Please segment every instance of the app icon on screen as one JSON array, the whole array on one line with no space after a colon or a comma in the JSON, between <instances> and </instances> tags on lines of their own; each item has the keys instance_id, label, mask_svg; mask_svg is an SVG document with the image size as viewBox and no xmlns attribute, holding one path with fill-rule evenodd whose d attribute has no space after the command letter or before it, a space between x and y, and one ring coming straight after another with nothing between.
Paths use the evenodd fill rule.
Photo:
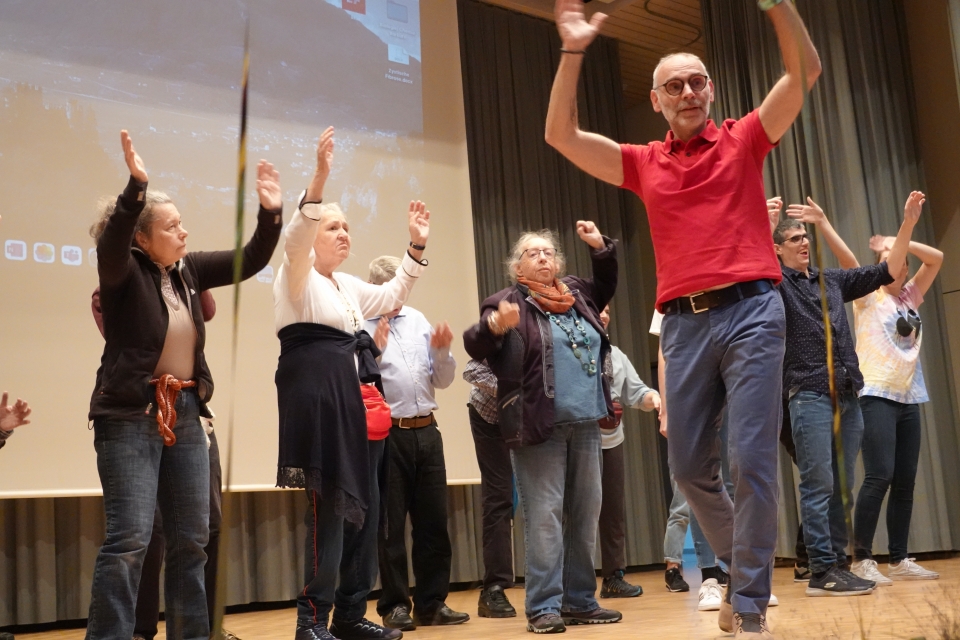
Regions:
<instances>
[{"instance_id":1,"label":"app icon on screen","mask_svg":"<svg viewBox=\"0 0 960 640\"><path fill-rule=\"evenodd\" d=\"M54 263L56 258L56 253L54 245L47 243L38 242L33 244L33 256L35 261L39 263Z\"/></svg>"},{"instance_id":2,"label":"app icon on screen","mask_svg":"<svg viewBox=\"0 0 960 640\"><path fill-rule=\"evenodd\" d=\"M5 257L10 260L22 261L27 259L27 246L25 242L18 240L6 240L4 245Z\"/></svg>"},{"instance_id":3,"label":"app icon on screen","mask_svg":"<svg viewBox=\"0 0 960 640\"><path fill-rule=\"evenodd\" d=\"M97 253L96 248L92 248L88 250L88 261L91 266L96 267L97 265Z\"/></svg>"},{"instance_id":4,"label":"app icon on screen","mask_svg":"<svg viewBox=\"0 0 960 640\"><path fill-rule=\"evenodd\" d=\"M402 46L395 44L388 44L388 59L392 62L407 65L409 64L409 55Z\"/></svg>"},{"instance_id":5,"label":"app icon on screen","mask_svg":"<svg viewBox=\"0 0 960 640\"><path fill-rule=\"evenodd\" d=\"M82 265L83 261L83 252L81 248L76 246L65 245L61 247L61 260L64 265L77 266Z\"/></svg>"},{"instance_id":6,"label":"app icon on screen","mask_svg":"<svg viewBox=\"0 0 960 640\"><path fill-rule=\"evenodd\" d=\"M267 265L259 272L256 277L259 282L266 283L272 283L274 275L273 266Z\"/></svg>"},{"instance_id":7,"label":"app icon on screen","mask_svg":"<svg viewBox=\"0 0 960 640\"><path fill-rule=\"evenodd\" d=\"M406 23L408 22L408 10L406 6L397 2L391 0L387 0L387 17L391 20ZM346 7L346 0L344 0L344 4Z\"/></svg>"},{"instance_id":8,"label":"app icon on screen","mask_svg":"<svg viewBox=\"0 0 960 640\"><path fill-rule=\"evenodd\" d=\"M364 16L366 12L365 7L366 0L342 0L342 8L345 10L360 14L364 14Z\"/></svg>"}]
</instances>

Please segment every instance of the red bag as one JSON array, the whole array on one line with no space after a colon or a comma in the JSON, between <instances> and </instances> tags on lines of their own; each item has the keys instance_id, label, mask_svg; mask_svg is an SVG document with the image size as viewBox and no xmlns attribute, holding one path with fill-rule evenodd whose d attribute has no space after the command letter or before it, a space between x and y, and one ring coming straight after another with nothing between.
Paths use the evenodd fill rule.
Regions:
<instances>
[{"instance_id":1,"label":"red bag","mask_svg":"<svg viewBox=\"0 0 960 640\"><path fill-rule=\"evenodd\" d=\"M368 440L384 440L388 435L392 425L390 408L374 384L360 384L366 413Z\"/></svg>"}]
</instances>

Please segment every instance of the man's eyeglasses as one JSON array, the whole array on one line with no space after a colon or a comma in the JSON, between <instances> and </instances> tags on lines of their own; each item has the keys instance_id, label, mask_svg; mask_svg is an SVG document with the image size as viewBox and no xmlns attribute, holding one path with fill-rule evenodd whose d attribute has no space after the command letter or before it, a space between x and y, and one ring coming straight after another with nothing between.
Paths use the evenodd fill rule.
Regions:
<instances>
[{"instance_id":1,"label":"man's eyeglasses","mask_svg":"<svg viewBox=\"0 0 960 640\"><path fill-rule=\"evenodd\" d=\"M663 88L669 96L679 96L683 93L685 86L689 85L692 92L698 93L706 87L709 80L708 76L701 74L694 74L685 80L677 78L671 79L654 89Z\"/></svg>"},{"instance_id":2,"label":"man's eyeglasses","mask_svg":"<svg viewBox=\"0 0 960 640\"><path fill-rule=\"evenodd\" d=\"M545 258L549 259L553 259L556 254L556 250L552 248L548 248L538 249L532 248L524 251L524 255L528 258L532 260L538 259L541 253L542 253Z\"/></svg>"},{"instance_id":3,"label":"man's eyeglasses","mask_svg":"<svg viewBox=\"0 0 960 640\"><path fill-rule=\"evenodd\" d=\"M896 324L896 329L898 334L903 337L908 337L916 330L916 339L919 340L922 326L922 322L918 314L915 310L908 308L906 315L902 314L898 308L898 316Z\"/></svg>"},{"instance_id":4,"label":"man's eyeglasses","mask_svg":"<svg viewBox=\"0 0 960 640\"><path fill-rule=\"evenodd\" d=\"M809 239L808 233L803 233L784 239L783 244L800 245L803 241Z\"/></svg>"}]
</instances>

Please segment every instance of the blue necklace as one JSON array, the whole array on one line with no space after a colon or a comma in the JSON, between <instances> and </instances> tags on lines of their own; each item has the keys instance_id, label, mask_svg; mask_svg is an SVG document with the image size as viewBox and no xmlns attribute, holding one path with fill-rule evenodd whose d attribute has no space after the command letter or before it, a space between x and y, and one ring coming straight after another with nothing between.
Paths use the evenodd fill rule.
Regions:
<instances>
[{"instance_id":1,"label":"blue necklace","mask_svg":"<svg viewBox=\"0 0 960 640\"><path fill-rule=\"evenodd\" d=\"M582 369L590 376L595 375L597 371L596 362L590 347L590 339L584 327L581 323L579 317L574 316L573 321L581 336L581 343L587 350L588 361L584 360L580 351L574 331L569 327L562 323L557 315L547 312L546 315L560 328L567 334L574 356L580 361Z\"/></svg>"}]
</instances>

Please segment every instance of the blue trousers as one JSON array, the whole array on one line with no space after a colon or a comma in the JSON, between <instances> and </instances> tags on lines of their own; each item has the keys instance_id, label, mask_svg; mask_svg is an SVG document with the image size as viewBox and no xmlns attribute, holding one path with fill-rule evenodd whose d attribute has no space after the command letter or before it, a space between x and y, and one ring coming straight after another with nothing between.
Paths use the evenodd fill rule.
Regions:
<instances>
[{"instance_id":1,"label":"blue trousers","mask_svg":"<svg viewBox=\"0 0 960 640\"><path fill-rule=\"evenodd\" d=\"M669 412L668 459L673 474L719 560L730 567L733 610L742 613L765 613L771 590L772 568L777 536L778 491L777 472L781 401L782 366L786 323L782 301L778 293L772 291L698 314L675 314L664 317L661 334ZM736 507L724 487L717 431L725 401L728 409L728 455L736 499Z\"/></svg>"}]
</instances>

